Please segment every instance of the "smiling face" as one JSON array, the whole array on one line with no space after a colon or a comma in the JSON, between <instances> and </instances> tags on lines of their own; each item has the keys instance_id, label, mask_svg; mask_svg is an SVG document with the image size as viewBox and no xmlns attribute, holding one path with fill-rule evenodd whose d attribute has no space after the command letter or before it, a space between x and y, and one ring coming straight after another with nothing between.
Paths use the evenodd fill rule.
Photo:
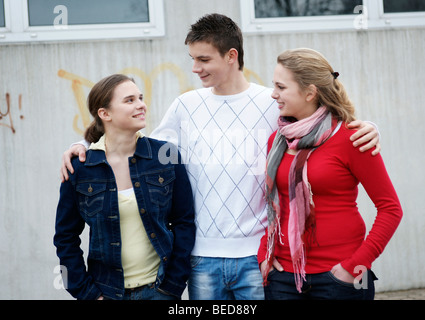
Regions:
<instances>
[{"instance_id":1,"label":"smiling face","mask_svg":"<svg viewBox=\"0 0 425 320\"><path fill-rule=\"evenodd\" d=\"M143 96L136 84L131 81L125 81L117 86L114 91L110 106L107 110L103 109L107 114L107 119L110 125L117 129L128 131L128 130L136 132L146 126L146 117L145 119L147 108L145 103L143 100Z\"/></svg>"},{"instance_id":2,"label":"smiling face","mask_svg":"<svg viewBox=\"0 0 425 320\"><path fill-rule=\"evenodd\" d=\"M209 87L219 88L225 86L229 78L229 75L232 71L232 67L229 63L230 56L228 51L223 57L214 46L206 42L196 42L189 45L189 54L193 60L193 66L192 71L198 75L204 87L208 88Z\"/></svg>"},{"instance_id":3,"label":"smiling face","mask_svg":"<svg viewBox=\"0 0 425 320\"><path fill-rule=\"evenodd\" d=\"M294 80L293 73L282 65L278 63L275 69L273 82L274 84L274 89L271 97L276 100L279 106L280 112L280 116L289 117L293 117L299 120L309 117L317 110L317 105L314 98L316 91L314 85L304 90L301 89L298 83Z\"/></svg>"}]
</instances>

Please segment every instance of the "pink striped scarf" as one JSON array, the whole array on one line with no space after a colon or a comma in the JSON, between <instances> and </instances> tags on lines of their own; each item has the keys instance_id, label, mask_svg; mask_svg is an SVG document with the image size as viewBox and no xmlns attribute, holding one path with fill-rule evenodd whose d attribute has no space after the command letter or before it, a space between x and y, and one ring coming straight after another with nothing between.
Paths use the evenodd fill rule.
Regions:
<instances>
[{"instance_id":1,"label":"pink striped scarf","mask_svg":"<svg viewBox=\"0 0 425 320\"><path fill-rule=\"evenodd\" d=\"M268 203L268 244L266 260L268 265L264 281L267 285L267 275L273 263L275 245L277 240L282 244L282 230L280 230L280 214L279 199L275 181L277 170L287 148L294 149L297 153L292 163L289 174L289 192L290 210L287 235L294 269L296 287L300 293L304 278L306 261L304 237L304 232L310 228L314 235L315 221L313 195L307 177L307 160L313 151L330 138L338 122L323 105L311 116L296 122L280 117L279 122L279 129L267 158L266 171L266 199Z\"/></svg>"}]
</instances>

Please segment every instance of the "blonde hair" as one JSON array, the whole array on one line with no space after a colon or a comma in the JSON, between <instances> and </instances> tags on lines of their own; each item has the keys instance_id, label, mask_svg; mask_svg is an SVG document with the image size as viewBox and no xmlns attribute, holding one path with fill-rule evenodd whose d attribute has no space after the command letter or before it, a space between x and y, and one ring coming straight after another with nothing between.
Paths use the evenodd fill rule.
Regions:
<instances>
[{"instance_id":1,"label":"blonde hair","mask_svg":"<svg viewBox=\"0 0 425 320\"><path fill-rule=\"evenodd\" d=\"M325 106L335 116L340 120L347 122L355 121L355 109L347 94L343 85L337 78L337 74L335 74L333 68L322 54L314 50L306 48L299 48L285 51L277 57L277 62L292 72L295 80L303 91L311 85L317 86L317 100L318 106Z\"/></svg>"}]
</instances>

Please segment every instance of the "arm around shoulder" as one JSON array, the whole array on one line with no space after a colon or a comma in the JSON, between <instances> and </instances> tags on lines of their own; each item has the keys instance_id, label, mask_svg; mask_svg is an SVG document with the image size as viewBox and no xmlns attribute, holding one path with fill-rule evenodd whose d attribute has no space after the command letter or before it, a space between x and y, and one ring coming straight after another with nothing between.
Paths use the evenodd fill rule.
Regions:
<instances>
[{"instance_id":1,"label":"arm around shoulder","mask_svg":"<svg viewBox=\"0 0 425 320\"><path fill-rule=\"evenodd\" d=\"M359 151L364 152L376 147L371 154L374 156L380 153L381 149L380 141L381 137L377 125L372 122L368 121L354 120L346 126L351 129L355 129L357 130L350 138L351 141L353 141L353 146L356 147L360 146Z\"/></svg>"},{"instance_id":2,"label":"arm around shoulder","mask_svg":"<svg viewBox=\"0 0 425 320\"><path fill-rule=\"evenodd\" d=\"M80 162L84 162L86 158L86 151L88 148L88 144L89 143L84 140L80 141L80 142L72 144L70 148L63 153L62 160L61 171L60 169L61 176L61 180L62 182L69 179L69 173L73 174L74 170L74 169L71 163L72 158L78 155Z\"/></svg>"}]
</instances>

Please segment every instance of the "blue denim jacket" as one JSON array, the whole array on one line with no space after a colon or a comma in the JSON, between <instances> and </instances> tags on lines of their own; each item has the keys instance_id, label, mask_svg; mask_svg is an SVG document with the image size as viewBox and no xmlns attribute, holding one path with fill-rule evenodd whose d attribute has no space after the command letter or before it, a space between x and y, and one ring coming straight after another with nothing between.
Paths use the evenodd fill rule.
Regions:
<instances>
[{"instance_id":1,"label":"blue denim jacket","mask_svg":"<svg viewBox=\"0 0 425 320\"><path fill-rule=\"evenodd\" d=\"M76 299L96 299L101 295L113 299L121 299L124 294L124 276L121 261L121 242L117 187L113 172L106 159L105 151L87 150L85 163L81 163L77 157L73 159L72 164L75 170L68 181L62 183L56 217L56 230L54 241L60 262L65 268L66 272L62 274L67 291ZM191 269L190 256L195 241L195 232L193 198L190 183L184 165L180 163L180 156L177 150L172 151L167 144L170 152L174 152L178 163L161 164L158 157L163 142L144 137L138 139L136 151L133 157L129 158L130 175L141 217L148 236L161 261L154 286L158 289L179 297L183 293ZM90 226L89 249L86 267L81 248L80 236L86 224Z\"/></svg>"}]
</instances>

